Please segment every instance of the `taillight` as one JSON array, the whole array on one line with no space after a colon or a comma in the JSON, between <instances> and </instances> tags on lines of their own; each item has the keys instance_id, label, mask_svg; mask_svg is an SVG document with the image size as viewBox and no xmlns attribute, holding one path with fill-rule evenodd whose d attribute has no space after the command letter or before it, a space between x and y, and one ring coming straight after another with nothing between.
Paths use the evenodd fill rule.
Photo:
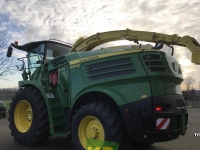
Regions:
<instances>
[{"instance_id":1,"label":"taillight","mask_svg":"<svg viewBox=\"0 0 200 150\"><path fill-rule=\"evenodd\" d=\"M160 106L156 106L155 110L156 108L156 111L161 111L162 109L162 107Z\"/></svg>"}]
</instances>

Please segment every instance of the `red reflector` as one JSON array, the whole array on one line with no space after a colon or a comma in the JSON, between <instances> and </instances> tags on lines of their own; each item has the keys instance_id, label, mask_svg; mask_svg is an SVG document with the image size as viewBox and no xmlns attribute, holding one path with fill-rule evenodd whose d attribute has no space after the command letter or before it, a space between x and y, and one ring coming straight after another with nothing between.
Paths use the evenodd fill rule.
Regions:
<instances>
[{"instance_id":1,"label":"red reflector","mask_svg":"<svg viewBox=\"0 0 200 150\"><path fill-rule=\"evenodd\" d=\"M156 106L156 111L161 111L162 109L162 107L158 106Z\"/></svg>"},{"instance_id":2,"label":"red reflector","mask_svg":"<svg viewBox=\"0 0 200 150\"><path fill-rule=\"evenodd\" d=\"M53 86L55 86L55 88L58 84L58 73L56 71L53 75Z\"/></svg>"}]
</instances>

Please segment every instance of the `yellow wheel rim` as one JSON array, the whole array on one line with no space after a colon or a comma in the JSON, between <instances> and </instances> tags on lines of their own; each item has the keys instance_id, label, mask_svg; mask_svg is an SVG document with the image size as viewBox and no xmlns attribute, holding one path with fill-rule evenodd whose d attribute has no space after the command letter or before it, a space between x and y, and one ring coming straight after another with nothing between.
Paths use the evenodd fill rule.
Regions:
<instances>
[{"instance_id":1,"label":"yellow wheel rim","mask_svg":"<svg viewBox=\"0 0 200 150\"><path fill-rule=\"evenodd\" d=\"M100 121L95 117L91 116L86 116L88 117L83 118L79 125L78 132L78 134L80 142L84 148L86 148L87 140L92 138L93 139L104 141L105 137L104 133L104 129Z\"/></svg>"},{"instance_id":2,"label":"yellow wheel rim","mask_svg":"<svg viewBox=\"0 0 200 150\"><path fill-rule=\"evenodd\" d=\"M32 123L33 116L32 113L32 109L29 103L25 100L21 100L17 105L15 109L14 115L14 119L16 127L19 131L23 133L28 131Z\"/></svg>"}]
</instances>

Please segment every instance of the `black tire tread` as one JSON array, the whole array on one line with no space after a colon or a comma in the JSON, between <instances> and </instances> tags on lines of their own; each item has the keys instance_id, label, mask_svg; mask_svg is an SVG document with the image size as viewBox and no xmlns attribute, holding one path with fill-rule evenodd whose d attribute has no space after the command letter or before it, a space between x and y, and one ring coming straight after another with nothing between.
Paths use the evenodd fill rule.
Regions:
<instances>
[{"instance_id":1,"label":"black tire tread","mask_svg":"<svg viewBox=\"0 0 200 150\"><path fill-rule=\"evenodd\" d=\"M109 104L102 102L90 102L92 103L87 103L87 105L81 106L81 107L77 112L73 118L75 119L77 116L83 113L88 110L97 112L101 116L104 118L106 118L106 126L109 130L110 133L108 139L110 140L108 141L115 142L121 144L123 135L123 131L121 127L121 122L119 117L117 116L115 111L110 109ZM76 139L76 137L72 136L72 142L74 145L78 145ZM73 128L75 124L75 122L72 122L72 131L73 133Z\"/></svg>"},{"instance_id":2,"label":"black tire tread","mask_svg":"<svg viewBox=\"0 0 200 150\"><path fill-rule=\"evenodd\" d=\"M9 123L9 127L11 130L11 135L14 137L15 141L22 145L31 146L39 144L44 141L48 139L49 135L49 123L47 117L48 119L48 114L44 99L40 93L40 91L33 87L29 86L30 87L21 88L16 94L13 98L11 103L10 104L10 110L8 111L9 115L8 119ZM24 140L22 141L15 135L13 127L14 122L10 117L12 114L11 114L10 114L12 109L14 109L12 105L16 97L24 94L29 94L30 97L34 97L35 100L39 109L39 115L40 113L38 120L39 118L39 123L36 130L38 130L33 134L35 135L29 135L32 137L27 140ZM14 114L13 112L13 116Z\"/></svg>"}]
</instances>

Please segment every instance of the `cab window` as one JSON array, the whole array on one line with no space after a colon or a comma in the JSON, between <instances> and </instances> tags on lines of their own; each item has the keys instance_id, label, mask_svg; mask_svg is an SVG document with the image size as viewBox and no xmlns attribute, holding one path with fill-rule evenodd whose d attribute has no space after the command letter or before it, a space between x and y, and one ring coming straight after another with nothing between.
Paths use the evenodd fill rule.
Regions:
<instances>
[{"instance_id":1,"label":"cab window","mask_svg":"<svg viewBox=\"0 0 200 150\"><path fill-rule=\"evenodd\" d=\"M50 43L47 43L46 50L46 60L53 59L60 56L65 56L63 55L69 54L69 53L71 49L71 47L69 47L69 46L57 43L53 43L54 42Z\"/></svg>"}]
</instances>

